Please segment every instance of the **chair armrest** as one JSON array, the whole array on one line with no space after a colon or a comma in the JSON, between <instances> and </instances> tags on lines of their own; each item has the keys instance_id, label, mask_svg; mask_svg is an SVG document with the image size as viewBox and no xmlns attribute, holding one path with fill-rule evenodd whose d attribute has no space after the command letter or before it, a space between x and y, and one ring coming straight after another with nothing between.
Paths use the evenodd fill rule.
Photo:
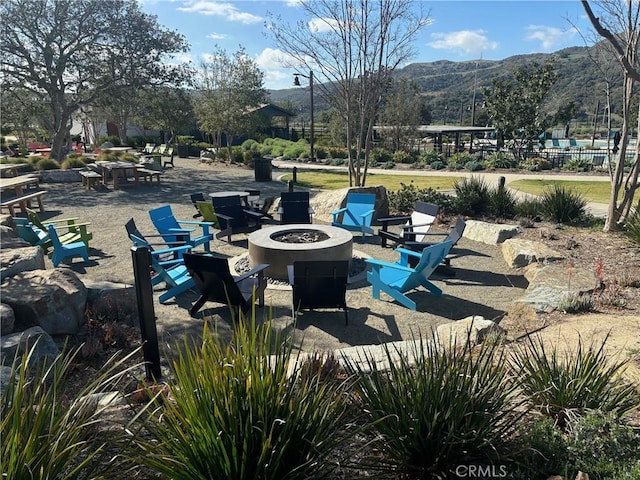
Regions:
<instances>
[{"instance_id":1,"label":"chair armrest","mask_svg":"<svg viewBox=\"0 0 640 480\"><path fill-rule=\"evenodd\" d=\"M232 217L224 214L218 213L216 211L216 217L220 219L220 218L228 222L234 219Z\"/></svg>"},{"instance_id":2,"label":"chair armrest","mask_svg":"<svg viewBox=\"0 0 640 480\"><path fill-rule=\"evenodd\" d=\"M363 218L370 216L371 216L375 213L375 209L372 209L360 215Z\"/></svg>"},{"instance_id":3,"label":"chair armrest","mask_svg":"<svg viewBox=\"0 0 640 480\"><path fill-rule=\"evenodd\" d=\"M365 261L366 263L370 264L378 269L381 267L392 268L398 270L409 272L414 272L415 269L395 263L392 263L376 259L370 258L366 258Z\"/></svg>"},{"instance_id":4,"label":"chair armrest","mask_svg":"<svg viewBox=\"0 0 640 480\"><path fill-rule=\"evenodd\" d=\"M336 215L340 213L346 212L347 210L347 208L345 207L331 212L332 215Z\"/></svg>"},{"instance_id":5,"label":"chair armrest","mask_svg":"<svg viewBox=\"0 0 640 480\"><path fill-rule=\"evenodd\" d=\"M404 230L410 230L413 228L418 227L429 226L434 224L436 222L430 222L426 223L418 224L413 224L405 225L401 227Z\"/></svg>"},{"instance_id":6,"label":"chair armrest","mask_svg":"<svg viewBox=\"0 0 640 480\"><path fill-rule=\"evenodd\" d=\"M403 254L404 254L418 258L421 257L421 253L411 250L404 248L399 247L394 250L402 255ZM418 242L412 242L415 243L420 243Z\"/></svg>"},{"instance_id":7,"label":"chair armrest","mask_svg":"<svg viewBox=\"0 0 640 480\"><path fill-rule=\"evenodd\" d=\"M188 224L210 227L214 226L214 223L212 222L192 221L184 221L180 220L179 223L184 224Z\"/></svg>"},{"instance_id":8,"label":"chair armrest","mask_svg":"<svg viewBox=\"0 0 640 480\"><path fill-rule=\"evenodd\" d=\"M194 229L189 229L173 228L169 228L168 231L169 232L177 234L188 234L194 231ZM168 234L164 234L165 236Z\"/></svg>"},{"instance_id":9,"label":"chair armrest","mask_svg":"<svg viewBox=\"0 0 640 480\"><path fill-rule=\"evenodd\" d=\"M260 220L265 217L264 216L262 213L253 211L251 210L243 209L244 212L247 216L252 217L257 220Z\"/></svg>"},{"instance_id":10,"label":"chair armrest","mask_svg":"<svg viewBox=\"0 0 640 480\"><path fill-rule=\"evenodd\" d=\"M249 271L244 273L236 278L236 281L240 281L250 277L256 274L261 274L264 270L270 266L270 264L260 264Z\"/></svg>"},{"instance_id":11,"label":"chair armrest","mask_svg":"<svg viewBox=\"0 0 640 480\"><path fill-rule=\"evenodd\" d=\"M167 249L157 250L151 251L151 255L156 257L160 255L171 253L186 252L188 252L193 248L189 245L183 245L185 246L181 246L166 248Z\"/></svg>"},{"instance_id":12,"label":"chair armrest","mask_svg":"<svg viewBox=\"0 0 640 480\"><path fill-rule=\"evenodd\" d=\"M73 218L60 219L56 220L48 220L42 221L43 224L47 224L60 223L64 222L66 223L70 222L74 222L79 218L75 217L71 217Z\"/></svg>"},{"instance_id":13,"label":"chair armrest","mask_svg":"<svg viewBox=\"0 0 640 480\"><path fill-rule=\"evenodd\" d=\"M377 220L381 223L383 228L384 228L388 225L395 225L406 222L412 217L409 216L397 216L393 217L386 217L378 218Z\"/></svg>"}]
</instances>

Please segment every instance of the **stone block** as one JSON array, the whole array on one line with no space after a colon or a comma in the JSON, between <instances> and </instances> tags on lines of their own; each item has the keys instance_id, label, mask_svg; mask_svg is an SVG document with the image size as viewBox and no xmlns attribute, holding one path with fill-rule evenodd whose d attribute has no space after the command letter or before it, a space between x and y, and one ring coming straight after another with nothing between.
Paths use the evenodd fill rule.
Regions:
<instances>
[{"instance_id":1,"label":"stone block","mask_svg":"<svg viewBox=\"0 0 640 480\"><path fill-rule=\"evenodd\" d=\"M49 334L39 327L33 327L26 330L2 337L0 341L1 348L0 349L1 353L0 357L3 365L10 365L14 358L23 354L31 346L35 344L34 359L37 361L54 358L60 354L60 350L55 342Z\"/></svg>"},{"instance_id":2,"label":"stone block","mask_svg":"<svg viewBox=\"0 0 640 480\"><path fill-rule=\"evenodd\" d=\"M494 336L506 335L506 331L499 326L494 322L478 315L473 315L460 320L440 325L437 327L436 334L439 343L443 348L456 347L462 347L468 342L472 347L481 344L489 335Z\"/></svg>"},{"instance_id":3,"label":"stone block","mask_svg":"<svg viewBox=\"0 0 640 480\"><path fill-rule=\"evenodd\" d=\"M32 246L20 239L16 239L15 245L22 245L17 248L12 248L9 242L3 241L0 253L0 281L4 282L7 279L24 272L36 270L44 270L45 266L43 249L38 246Z\"/></svg>"},{"instance_id":4,"label":"stone block","mask_svg":"<svg viewBox=\"0 0 640 480\"><path fill-rule=\"evenodd\" d=\"M492 245L500 244L506 240L515 236L519 230L517 226L501 224L494 224L486 222L474 220L466 220L466 227L463 236L468 239Z\"/></svg>"},{"instance_id":5,"label":"stone block","mask_svg":"<svg viewBox=\"0 0 640 480\"><path fill-rule=\"evenodd\" d=\"M87 310L91 313L103 318L114 320L132 325L137 325L138 318L136 293L134 285L104 281L97 281L89 279L83 279L83 283L87 289Z\"/></svg>"},{"instance_id":6,"label":"stone block","mask_svg":"<svg viewBox=\"0 0 640 480\"><path fill-rule=\"evenodd\" d=\"M4 303L0 303L0 335L6 335L12 333L14 328L15 320L15 316L12 308L8 305Z\"/></svg>"},{"instance_id":7,"label":"stone block","mask_svg":"<svg viewBox=\"0 0 640 480\"><path fill-rule=\"evenodd\" d=\"M560 260L563 258L561 254L542 243L523 239L514 238L505 240L502 244L502 253L505 260L508 265L513 268L520 268L528 265L532 263L548 263Z\"/></svg>"}]
</instances>

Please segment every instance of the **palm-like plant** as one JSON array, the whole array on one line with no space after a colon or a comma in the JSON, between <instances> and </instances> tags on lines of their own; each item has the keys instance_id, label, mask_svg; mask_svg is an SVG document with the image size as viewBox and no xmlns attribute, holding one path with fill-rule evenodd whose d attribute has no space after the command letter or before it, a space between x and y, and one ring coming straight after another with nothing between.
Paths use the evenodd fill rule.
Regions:
<instances>
[{"instance_id":1,"label":"palm-like plant","mask_svg":"<svg viewBox=\"0 0 640 480\"><path fill-rule=\"evenodd\" d=\"M308 369L302 376L300 363L292 353L292 346L272 331L268 323L258 326L241 318L236 327L231 344L213 338L205 325L202 344L198 346L185 343L173 365L173 380L169 382L170 398L159 395L150 402L142 423L149 436L135 435L136 445L131 454L141 463L156 472L174 479L292 479L319 476L329 468L327 458L348 436L350 430L347 418L349 396L346 382L324 381L320 372L310 375Z\"/></svg>"}]
</instances>

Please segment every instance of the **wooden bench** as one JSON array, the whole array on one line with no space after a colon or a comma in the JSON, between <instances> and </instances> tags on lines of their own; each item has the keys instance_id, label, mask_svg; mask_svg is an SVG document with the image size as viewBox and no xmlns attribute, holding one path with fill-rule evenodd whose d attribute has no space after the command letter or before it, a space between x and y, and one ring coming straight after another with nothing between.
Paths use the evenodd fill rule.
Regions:
<instances>
[{"instance_id":1,"label":"wooden bench","mask_svg":"<svg viewBox=\"0 0 640 480\"><path fill-rule=\"evenodd\" d=\"M1 208L7 208L11 216L15 216L15 207L19 206L22 212L25 213L27 208L31 208L31 201L33 200L37 201L40 212L44 212L44 205L43 207L42 197L46 191L44 190L37 190L39 191L26 192L22 195L9 198L3 198L0 204Z\"/></svg>"},{"instance_id":2,"label":"wooden bench","mask_svg":"<svg viewBox=\"0 0 640 480\"><path fill-rule=\"evenodd\" d=\"M145 182L148 180L152 184L154 175L159 184L162 173L161 171L144 168L138 168L138 174L140 179Z\"/></svg>"},{"instance_id":3,"label":"wooden bench","mask_svg":"<svg viewBox=\"0 0 640 480\"><path fill-rule=\"evenodd\" d=\"M86 190L88 190L92 187L96 188L99 183L100 183L102 179L102 175L94 171L89 170L85 171L81 171L79 172L82 178L82 183Z\"/></svg>"}]
</instances>

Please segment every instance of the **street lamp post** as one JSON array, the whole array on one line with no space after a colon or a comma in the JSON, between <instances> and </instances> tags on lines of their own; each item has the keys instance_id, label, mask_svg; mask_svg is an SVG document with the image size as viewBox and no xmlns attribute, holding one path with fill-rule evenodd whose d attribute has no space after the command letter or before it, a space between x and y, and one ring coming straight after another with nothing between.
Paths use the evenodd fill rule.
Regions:
<instances>
[{"instance_id":1,"label":"street lamp post","mask_svg":"<svg viewBox=\"0 0 640 480\"><path fill-rule=\"evenodd\" d=\"M310 158L313 163L315 161L314 140L314 96L313 92L314 80L313 71L309 70L309 76L301 73L294 73L294 86L301 86L299 78L301 76L309 80L310 94Z\"/></svg>"}]
</instances>

